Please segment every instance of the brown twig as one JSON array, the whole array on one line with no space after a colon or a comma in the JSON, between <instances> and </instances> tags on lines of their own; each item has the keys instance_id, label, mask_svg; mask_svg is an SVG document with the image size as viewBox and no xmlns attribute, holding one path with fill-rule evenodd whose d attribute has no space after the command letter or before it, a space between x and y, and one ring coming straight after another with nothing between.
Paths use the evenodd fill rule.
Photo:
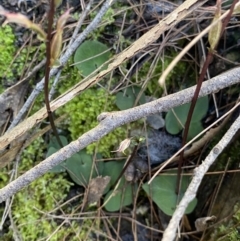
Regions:
<instances>
[{"instance_id":1,"label":"brown twig","mask_svg":"<svg viewBox=\"0 0 240 241\"><path fill-rule=\"evenodd\" d=\"M207 56L200 75L198 80L196 89L191 103L188 115L186 122L183 136L182 145L183 147L186 143L187 137L191 121L193 113L197 100L198 99L202 84L204 80L204 76L206 75L207 71L208 68L213 58L214 50L209 50ZM234 8L238 1L239 0L234 0L234 1L231 6L230 10L228 14L223 22L221 33L221 34L218 40L219 41L232 15ZM178 170L177 187L176 192L179 193L180 184L180 180L181 168L184 164L184 149L180 154L180 160L178 164ZM216 3L220 5L220 2ZM215 50L217 46L218 45L216 45Z\"/></svg>"},{"instance_id":2,"label":"brown twig","mask_svg":"<svg viewBox=\"0 0 240 241\"><path fill-rule=\"evenodd\" d=\"M51 0L50 3L50 8L48 14L48 29L47 33L46 50L46 58L45 75L44 92L46 108L47 110L49 121L55 136L60 146L63 147L63 145L59 137L54 121L53 114L51 110L49 99L49 89L48 87L49 83L50 71L51 51L51 40L53 21L55 11L54 0Z\"/></svg>"},{"instance_id":3,"label":"brown twig","mask_svg":"<svg viewBox=\"0 0 240 241\"><path fill-rule=\"evenodd\" d=\"M25 187L52 168L81 150L90 144L101 139L103 137L118 127L142 118L146 116L160 112L165 112L174 107L191 101L195 88L195 86L176 93L131 109L109 113L101 113L98 118L100 124L84 134L77 139L61 149L13 181L0 190L0 203L4 201L24 187ZM236 68L204 82L199 96L201 97L220 90L234 84L239 83L240 77L240 68ZM8 140L0 136L0 148L5 147L12 139L16 137L16 130L11 130L8 135ZM28 118L25 123L21 123L20 125L29 126L34 120L34 123L38 122L33 115L32 120ZM45 108L41 110L45 112ZM21 128L21 133L24 133ZM17 136L19 136L18 132Z\"/></svg>"},{"instance_id":4,"label":"brown twig","mask_svg":"<svg viewBox=\"0 0 240 241\"><path fill-rule=\"evenodd\" d=\"M138 147L138 146L137 144L134 148L134 149L131 155L127 161L127 162L123 168L121 172L113 185L114 188L115 186L118 182L124 173L131 162L133 158L136 154Z\"/></svg>"}]
</instances>

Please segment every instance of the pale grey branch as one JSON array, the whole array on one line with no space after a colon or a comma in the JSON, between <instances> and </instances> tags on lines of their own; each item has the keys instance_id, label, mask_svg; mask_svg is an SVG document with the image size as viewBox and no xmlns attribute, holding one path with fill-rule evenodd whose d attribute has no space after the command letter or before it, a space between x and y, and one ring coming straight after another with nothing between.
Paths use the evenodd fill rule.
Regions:
<instances>
[{"instance_id":1,"label":"pale grey branch","mask_svg":"<svg viewBox=\"0 0 240 241\"><path fill-rule=\"evenodd\" d=\"M201 183L204 176L205 175L209 168L226 147L240 128L240 116L239 116L216 146L214 147L206 158L199 167L197 167L194 171L194 175L191 182L186 191L182 199L176 209L171 219L169 224L164 233L162 241L171 241L175 240L176 232L180 222L189 203L196 197L197 191Z\"/></svg>"},{"instance_id":2,"label":"pale grey branch","mask_svg":"<svg viewBox=\"0 0 240 241\"><path fill-rule=\"evenodd\" d=\"M64 66L68 60L79 46L85 39L89 33L90 33L97 27L100 22L102 18L109 8L114 1L112 0L106 0L102 7L99 11L95 18L93 20L87 27L75 40L72 44L72 45L68 47L66 52L61 56L60 61L60 66ZM12 122L8 129L8 131L10 130L19 123L25 114L29 109L36 98L42 91L44 87L44 83L45 79L44 77L36 86L21 109L16 117ZM59 68L52 68L50 72L50 77L51 77L57 74L59 70Z\"/></svg>"},{"instance_id":3,"label":"pale grey branch","mask_svg":"<svg viewBox=\"0 0 240 241\"><path fill-rule=\"evenodd\" d=\"M52 168L81 150L90 144L101 139L103 137L118 127L127 123L132 122L149 115L169 110L174 107L191 101L195 90L196 86L192 87L179 92L159 99L131 109L110 113L103 113L97 118L100 120L100 124L91 130L81 136L78 140L74 141L46 159L36 166L0 190L0 203L4 201L29 184L33 181L47 172ZM240 68L236 68L209 80L203 83L200 93L200 97L207 95L229 86L240 82ZM220 142L221 150L226 146L227 142L225 141L224 143ZM197 179L194 184L200 180L197 173L195 180ZM195 196L195 191L191 193L191 197ZM211 151L210 156L214 155ZM182 206L184 210L186 205ZM225 135L230 136L230 133ZM170 230L174 233L176 231Z\"/></svg>"}]
</instances>

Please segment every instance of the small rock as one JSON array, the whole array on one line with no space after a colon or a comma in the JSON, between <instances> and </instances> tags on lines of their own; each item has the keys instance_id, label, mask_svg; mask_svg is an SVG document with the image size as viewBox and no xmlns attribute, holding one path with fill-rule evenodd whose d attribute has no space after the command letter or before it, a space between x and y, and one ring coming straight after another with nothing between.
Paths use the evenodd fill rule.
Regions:
<instances>
[{"instance_id":1,"label":"small rock","mask_svg":"<svg viewBox=\"0 0 240 241\"><path fill-rule=\"evenodd\" d=\"M156 129L156 130L161 128L165 126L165 122L163 118L162 117L162 113L157 113L159 114L155 114L153 115L147 116L147 124L154 129ZM150 96L146 96L146 102L148 103L157 99L157 98Z\"/></svg>"},{"instance_id":2,"label":"small rock","mask_svg":"<svg viewBox=\"0 0 240 241\"><path fill-rule=\"evenodd\" d=\"M180 137L171 135L167 133L163 130L150 130L148 134L148 141L142 145L139 149L138 154L142 159L148 160L148 156L149 156L151 165L158 164L162 163L168 159L179 150L181 146L181 142L182 142ZM145 144L148 143L148 146Z\"/></svg>"},{"instance_id":3,"label":"small rock","mask_svg":"<svg viewBox=\"0 0 240 241\"><path fill-rule=\"evenodd\" d=\"M156 129L156 130L164 127L165 126L165 122L164 119L163 119L161 114L154 114L156 115L147 116L147 121L148 125L154 129Z\"/></svg>"}]
</instances>

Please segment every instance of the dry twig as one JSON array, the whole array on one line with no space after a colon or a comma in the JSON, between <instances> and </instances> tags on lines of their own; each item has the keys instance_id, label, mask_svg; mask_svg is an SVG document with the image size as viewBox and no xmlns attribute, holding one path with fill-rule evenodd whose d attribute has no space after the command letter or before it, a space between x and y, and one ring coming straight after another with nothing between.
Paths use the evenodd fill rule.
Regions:
<instances>
[{"instance_id":1,"label":"dry twig","mask_svg":"<svg viewBox=\"0 0 240 241\"><path fill-rule=\"evenodd\" d=\"M185 193L182 199L176 209L176 210L173 215L167 228L164 233L162 241L170 241L175 240L176 232L180 222L189 203L196 197L197 191L201 183L204 176L208 170L209 168L223 151L232 139L236 133L240 128L240 116L239 116L215 147L212 150L199 167L198 167L194 170L194 174L192 180Z\"/></svg>"},{"instance_id":2,"label":"dry twig","mask_svg":"<svg viewBox=\"0 0 240 241\"><path fill-rule=\"evenodd\" d=\"M0 203L4 201L29 184L33 181L47 172L52 168L81 150L90 144L101 139L103 137L118 127L127 123L135 121L146 116L168 110L174 107L191 101L196 86L192 87L179 92L159 99L131 109L110 113L101 113L98 118L100 124L91 130L81 136L78 140L74 141L46 159L36 166L0 190ZM236 68L203 83L199 97L201 97L217 91L233 84L239 83L240 77L240 68ZM15 133L11 133L13 134L7 138L9 139L0 138L0 146L6 147ZM36 119L32 120L33 124L36 124ZM31 125L29 118L27 124ZM21 130L18 135L22 134Z\"/></svg>"},{"instance_id":3,"label":"dry twig","mask_svg":"<svg viewBox=\"0 0 240 241\"><path fill-rule=\"evenodd\" d=\"M122 63L133 56L146 47L151 43L157 40L161 34L175 25L182 20L192 12L196 9L204 4L208 0L197 1L199 0L187 0L161 21L140 38L132 44L129 48L125 50L117 56L115 60L111 63L106 71L102 71L96 78L98 80L117 67ZM71 46L70 45L64 55L60 58L60 62L62 66L65 64L79 46L85 39L88 34L95 29L98 24L100 23L101 19L106 12L114 1L112 0L107 0L103 5L97 15L94 19L87 27L82 34L78 36ZM19 123L32 104L36 97L40 94L43 89L44 85L44 79L42 79L36 86L34 90L29 97L15 119L14 119L9 128L9 130L11 129ZM58 71L59 69L55 68L50 71L50 77L54 76ZM94 80L92 84L95 84Z\"/></svg>"}]
</instances>

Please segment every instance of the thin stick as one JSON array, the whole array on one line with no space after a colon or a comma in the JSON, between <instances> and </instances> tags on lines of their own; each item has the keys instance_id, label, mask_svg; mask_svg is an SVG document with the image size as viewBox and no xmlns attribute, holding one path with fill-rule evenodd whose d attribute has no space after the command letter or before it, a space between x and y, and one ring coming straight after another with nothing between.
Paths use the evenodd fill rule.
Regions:
<instances>
[{"instance_id":1,"label":"thin stick","mask_svg":"<svg viewBox=\"0 0 240 241\"><path fill-rule=\"evenodd\" d=\"M50 72L51 66L50 68L51 56L51 47L52 41L51 37L52 33L53 20L55 12L55 9L54 0L51 0L50 3L50 8L48 14L48 30L47 34L46 51L46 59L45 74L44 91L45 103L47 112L51 127L58 143L62 148L63 146L63 145L58 134L56 126L55 126L53 114L51 110L49 99L49 86L48 88L50 76Z\"/></svg>"},{"instance_id":2,"label":"thin stick","mask_svg":"<svg viewBox=\"0 0 240 241\"><path fill-rule=\"evenodd\" d=\"M194 173L194 175L191 182L186 191L182 199L176 209L172 217L168 226L164 232L163 238L162 241L173 241L175 238L175 233L179 224L180 220L181 220L188 205L196 196L197 192L202 180L209 168L223 151L232 139L236 133L240 128L240 116L239 116L215 147L212 150L199 167L195 168Z\"/></svg>"},{"instance_id":3,"label":"thin stick","mask_svg":"<svg viewBox=\"0 0 240 241\"><path fill-rule=\"evenodd\" d=\"M103 113L98 116L99 125L81 136L78 140L72 142L37 165L0 190L0 203L4 201L29 184L33 181L47 172L54 167L92 143L99 140L106 135L118 127L137 120L146 116L160 112L166 111L174 107L191 101L195 88L195 86L179 92L145 104L128 110L121 111L110 113ZM199 96L201 97L231 85L235 83L239 83L240 77L240 68L236 68L208 81L204 82ZM13 136L9 135L7 140L0 139L0 146L5 146ZM35 119L33 123L37 123ZM31 125L28 120L27 123ZM11 130L9 133L13 134Z\"/></svg>"},{"instance_id":4,"label":"thin stick","mask_svg":"<svg viewBox=\"0 0 240 241\"><path fill-rule=\"evenodd\" d=\"M59 70L63 65L67 63L68 60L79 46L85 39L88 35L91 32L95 29L100 22L103 16L107 11L111 5L114 1L112 0L107 0L103 5L102 7L96 16L93 20L87 27L76 39L71 46L68 47L66 52L61 56L60 61L61 65L60 67L51 69L49 76L49 78L57 74ZM45 78L43 78L36 86L34 90L28 98L27 100L21 109L18 114L12 122L9 128L9 130L13 128L15 126L22 120L24 115L28 110L31 106L33 102L36 98L42 91L44 87Z\"/></svg>"}]
</instances>

